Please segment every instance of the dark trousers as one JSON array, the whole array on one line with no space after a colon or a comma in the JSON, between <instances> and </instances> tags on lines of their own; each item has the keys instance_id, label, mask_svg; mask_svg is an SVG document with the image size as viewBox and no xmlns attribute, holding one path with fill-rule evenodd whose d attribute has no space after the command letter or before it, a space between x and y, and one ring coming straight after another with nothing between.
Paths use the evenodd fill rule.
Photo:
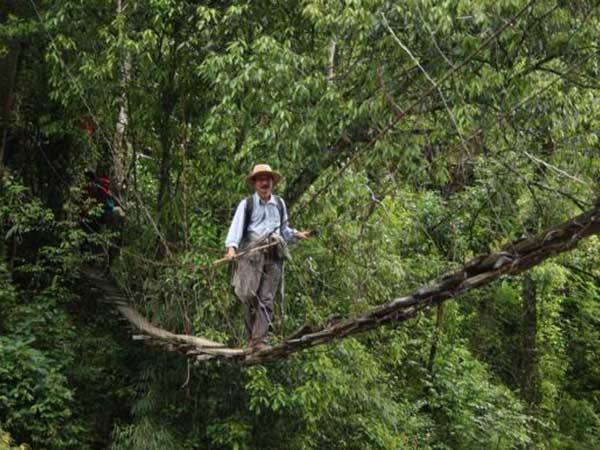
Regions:
<instances>
[{"instance_id":1,"label":"dark trousers","mask_svg":"<svg viewBox=\"0 0 600 450\"><path fill-rule=\"evenodd\" d=\"M265 342L267 333L272 322L273 314L273 305L276 294L280 284L282 272L282 261L270 252L265 257L259 288L256 296L244 302L244 317L246 332L251 345L260 342Z\"/></svg>"}]
</instances>

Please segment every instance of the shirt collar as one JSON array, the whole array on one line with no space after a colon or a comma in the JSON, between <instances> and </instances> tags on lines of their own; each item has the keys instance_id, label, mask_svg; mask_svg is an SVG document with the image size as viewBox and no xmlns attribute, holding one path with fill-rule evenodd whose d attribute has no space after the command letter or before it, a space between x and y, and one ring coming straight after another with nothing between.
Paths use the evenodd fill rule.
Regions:
<instances>
[{"instance_id":1,"label":"shirt collar","mask_svg":"<svg viewBox=\"0 0 600 450\"><path fill-rule=\"evenodd\" d=\"M275 197L275 195L272 191L269 201L267 203L275 204L275 205L277 204L274 197ZM265 204L256 191L254 194L255 199L257 200L259 204Z\"/></svg>"}]
</instances>

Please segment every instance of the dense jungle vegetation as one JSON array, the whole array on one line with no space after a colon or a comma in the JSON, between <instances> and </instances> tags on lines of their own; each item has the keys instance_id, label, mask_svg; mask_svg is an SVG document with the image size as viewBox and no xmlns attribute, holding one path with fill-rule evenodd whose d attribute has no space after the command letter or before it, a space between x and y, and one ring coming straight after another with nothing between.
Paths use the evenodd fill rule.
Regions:
<instances>
[{"instance_id":1,"label":"dense jungle vegetation","mask_svg":"<svg viewBox=\"0 0 600 450\"><path fill-rule=\"evenodd\" d=\"M1 0L0 19L0 449L259 449L599 449L600 441L600 241L593 235L574 249L525 271L431 307L411 320L306 350L274 363L247 368L228 362L199 362L132 339L132 330L115 309L82 281L82 267L102 268L115 278L139 311L166 330L214 339L234 347L243 345L241 306L230 289L228 269L210 265L224 254L224 239L235 205L250 192L244 178L256 163L268 163L285 176L276 190L287 202L294 227L319 231L319 236L294 246L286 271L285 313L276 312L275 342L304 324L320 324L332 316L351 317L422 286L480 254L496 251L507 242L536 234L598 205L600 165L600 3L596 0L326 0L236 0L203 2L188 0ZM122 228L85 226L90 216L103 214L86 196L86 169L107 175L126 215Z\"/></svg>"}]
</instances>

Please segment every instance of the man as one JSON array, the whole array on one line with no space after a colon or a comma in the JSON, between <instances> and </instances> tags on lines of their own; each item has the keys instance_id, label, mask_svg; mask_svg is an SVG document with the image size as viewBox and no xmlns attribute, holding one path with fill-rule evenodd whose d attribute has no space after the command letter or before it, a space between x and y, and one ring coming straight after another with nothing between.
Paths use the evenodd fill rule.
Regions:
<instances>
[{"instance_id":1,"label":"man","mask_svg":"<svg viewBox=\"0 0 600 450\"><path fill-rule=\"evenodd\" d=\"M87 189L89 198L94 200L103 206L103 211L102 222L106 224L111 224L118 227L125 216L124 210L120 207L116 198L110 190L110 181L108 177L104 176L99 176L91 170L86 170L84 173L88 183Z\"/></svg>"},{"instance_id":2,"label":"man","mask_svg":"<svg viewBox=\"0 0 600 450\"><path fill-rule=\"evenodd\" d=\"M115 202L111 191L110 190L110 180L105 176L98 176L93 170L86 170L84 174L87 180L88 184L87 188L88 192L88 197L95 200L103 206L105 212L111 212Z\"/></svg>"},{"instance_id":3,"label":"man","mask_svg":"<svg viewBox=\"0 0 600 450\"><path fill-rule=\"evenodd\" d=\"M100 233L103 229L107 229L111 231L110 241L106 240L107 246L101 246L91 243L91 252L95 254L102 254L106 256L106 262L105 267L108 268L117 257L122 243L122 233L124 225L125 215L124 210L120 207L116 198L110 190L110 181L108 177L97 175L93 170L87 170L84 172L87 182L87 194L89 199L102 206L102 214L99 218L90 216L89 211L82 212L82 220L85 231L89 233Z\"/></svg>"},{"instance_id":4,"label":"man","mask_svg":"<svg viewBox=\"0 0 600 450\"><path fill-rule=\"evenodd\" d=\"M236 259L232 280L236 295L244 303L244 317L246 332L251 347L256 350L267 348L266 337L273 315L273 302L282 280L283 268L283 257L288 253L286 244L295 240L308 238L308 233L296 231L289 226L286 206L281 198L272 193L273 187L281 178L280 174L272 170L270 166L265 164L257 164L247 179L248 183L255 188L255 194L239 202L226 239L227 259ZM237 259L237 252L246 252ZM267 247L256 250L257 247Z\"/></svg>"}]
</instances>

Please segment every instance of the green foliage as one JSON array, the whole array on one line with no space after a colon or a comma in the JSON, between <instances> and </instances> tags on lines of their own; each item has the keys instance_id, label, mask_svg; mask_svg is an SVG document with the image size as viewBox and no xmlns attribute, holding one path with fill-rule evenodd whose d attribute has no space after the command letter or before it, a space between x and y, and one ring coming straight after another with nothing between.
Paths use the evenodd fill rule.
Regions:
<instances>
[{"instance_id":1,"label":"green foliage","mask_svg":"<svg viewBox=\"0 0 600 450\"><path fill-rule=\"evenodd\" d=\"M553 443L554 448L596 448L600 443L600 417L596 409L587 400L576 400L567 396L561 399L558 405L558 418L561 435L556 437Z\"/></svg>"},{"instance_id":2,"label":"green foliage","mask_svg":"<svg viewBox=\"0 0 600 450\"><path fill-rule=\"evenodd\" d=\"M34 448L68 449L79 445L79 435L82 431L72 420L72 393L68 386L66 378L57 370L53 361L49 359L41 352L31 346L31 342L17 340L13 337L0 337L0 346L0 414L3 426L11 430L11 434L18 440L30 442Z\"/></svg>"},{"instance_id":3,"label":"green foliage","mask_svg":"<svg viewBox=\"0 0 600 450\"><path fill-rule=\"evenodd\" d=\"M438 416L439 430L439 442L444 443L445 448L460 449L471 449L479 446L501 448L526 448L532 441L528 425L531 418L524 414L522 405L513 393L504 386L494 383L485 367L457 343L453 342L453 349L443 353L442 361L437 370L432 387L434 393L430 402L434 415Z\"/></svg>"},{"instance_id":4,"label":"green foliage","mask_svg":"<svg viewBox=\"0 0 600 450\"><path fill-rule=\"evenodd\" d=\"M428 423L426 417L420 417L413 406L393 393L391 379L382 371L377 361L357 342L350 340L337 346L329 353L317 352L301 361L273 371L260 368L250 370L246 388L250 395L249 410L255 414L260 421L254 425L254 429L263 430L262 422L273 424L268 432L265 428L260 441L256 442L255 447L279 448L278 441L285 440L289 448L325 448L337 445L343 448L405 448L412 442L427 442L421 435ZM291 428L295 430L294 435L288 435L286 431Z\"/></svg>"},{"instance_id":5,"label":"green foliage","mask_svg":"<svg viewBox=\"0 0 600 450\"><path fill-rule=\"evenodd\" d=\"M112 448L126 450L139 450L143 449L158 450L168 448L176 448L180 446L180 441L176 440L169 430L154 421L145 418L140 421L130 426L118 427L115 430L115 440Z\"/></svg>"},{"instance_id":6,"label":"green foliage","mask_svg":"<svg viewBox=\"0 0 600 450\"><path fill-rule=\"evenodd\" d=\"M93 337L94 320L87 318L87 331L78 330L72 319L73 312L77 311L82 319L88 314L100 315L98 311L87 311L82 297L74 289L77 279L73 268L95 259L79 249L97 241L79 229L77 223L69 220L57 221L53 213L30 195L28 191L12 177L5 177L2 181L0 216L0 229L6 237L7 247L13 249L11 261L0 260L0 301L3 313L0 319L0 424L18 442L28 443L33 449L88 448L93 439L89 436L90 428L102 426L101 404L93 404L98 398L109 402L126 397L127 393L101 392L108 389L116 390L123 373L118 378L110 374L112 341L104 342ZM101 370L95 373L87 364L98 364ZM107 329L99 331L105 336Z\"/></svg>"},{"instance_id":7,"label":"green foliage","mask_svg":"<svg viewBox=\"0 0 600 450\"><path fill-rule=\"evenodd\" d=\"M2 430L2 428L0 428L0 450L27 450L27 446L25 445L14 446L14 443L10 435Z\"/></svg>"}]
</instances>

